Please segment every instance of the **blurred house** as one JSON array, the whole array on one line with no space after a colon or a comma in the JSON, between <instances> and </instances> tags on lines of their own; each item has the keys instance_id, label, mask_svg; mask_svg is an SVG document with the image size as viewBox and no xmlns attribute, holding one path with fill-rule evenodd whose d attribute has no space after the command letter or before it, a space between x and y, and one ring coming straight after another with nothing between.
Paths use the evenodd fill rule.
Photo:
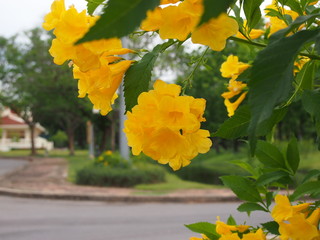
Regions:
<instances>
[{"instance_id":1,"label":"blurred house","mask_svg":"<svg viewBox=\"0 0 320 240\"><path fill-rule=\"evenodd\" d=\"M1 114L0 121L0 130L1 134L0 143L0 151L8 151L12 149L31 149L31 133L29 128L22 118L21 118L7 107ZM45 130L38 122L35 127L34 133L35 149L44 149L49 150L53 149L53 143L44 138L39 136L43 132L45 132Z\"/></svg>"}]
</instances>

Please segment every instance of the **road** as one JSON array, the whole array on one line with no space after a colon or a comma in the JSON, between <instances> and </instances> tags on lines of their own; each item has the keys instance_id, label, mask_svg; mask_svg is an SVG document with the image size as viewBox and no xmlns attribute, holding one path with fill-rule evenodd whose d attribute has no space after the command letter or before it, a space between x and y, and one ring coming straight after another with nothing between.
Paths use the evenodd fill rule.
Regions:
<instances>
[{"instance_id":1,"label":"road","mask_svg":"<svg viewBox=\"0 0 320 240\"><path fill-rule=\"evenodd\" d=\"M7 173L8 173L28 163L26 160L22 160L8 159L0 159L0 177Z\"/></svg>"},{"instance_id":2,"label":"road","mask_svg":"<svg viewBox=\"0 0 320 240\"><path fill-rule=\"evenodd\" d=\"M178 203L168 204L155 203L133 204L115 203L70 201L14 198L13 198L9 197L0 197L0 240L7 240L115 240L187 240L192 236L199 236L186 228L183 225L203 221L214 222L219 215L224 222L231 212L239 223L243 223L247 218L246 214L241 214L237 213L236 208L240 203L192 204L182 204ZM247 223L254 224L261 222L265 222L270 220L267 215L260 213L251 215L255 221L247 221Z\"/></svg>"}]
</instances>

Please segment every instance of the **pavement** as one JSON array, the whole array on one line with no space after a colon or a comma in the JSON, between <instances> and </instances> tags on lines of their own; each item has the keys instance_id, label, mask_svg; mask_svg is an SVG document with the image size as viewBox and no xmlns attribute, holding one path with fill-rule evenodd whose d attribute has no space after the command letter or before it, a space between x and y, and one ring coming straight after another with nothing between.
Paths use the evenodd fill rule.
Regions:
<instances>
[{"instance_id":1,"label":"pavement","mask_svg":"<svg viewBox=\"0 0 320 240\"><path fill-rule=\"evenodd\" d=\"M239 201L230 189L197 189L179 190L163 193L156 193L148 191L137 190L132 188L100 187L84 186L76 185L67 181L68 166L66 160L62 158L26 158L25 160L27 163L20 167L16 168L12 171L0 176L0 195L7 196L30 198L62 199L67 200L77 200L115 202L156 202L197 203L224 202ZM13 158L9 160L16 161Z\"/></svg>"}]
</instances>

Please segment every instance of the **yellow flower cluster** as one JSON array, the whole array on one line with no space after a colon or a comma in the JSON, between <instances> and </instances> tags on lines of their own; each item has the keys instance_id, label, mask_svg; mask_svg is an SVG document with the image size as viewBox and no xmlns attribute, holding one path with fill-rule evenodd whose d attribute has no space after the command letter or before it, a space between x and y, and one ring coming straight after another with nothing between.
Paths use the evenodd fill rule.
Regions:
<instances>
[{"instance_id":1,"label":"yellow flower cluster","mask_svg":"<svg viewBox=\"0 0 320 240\"><path fill-rule=\"evenodd\" d=\"M266 240L266 236L261 228L255 231L250 231L250 226L246 225L229 225L221 221L219 217L217 217L218 219L216 222L216 231L220 236L219 240ZM207 236L203 235L202 234L202 238L192 237L191 236L190 240L208 240Z\"/></svg>"},{"instance_id":2,"label":"yellow flower cluster","mask_svg":"<svg viewBox=\"0 0 320 240\"><path fill-rule=\"evenodd\" d=\"M184 42L191 34L191 39L193 43L197 43L209 46L212 50L219 51L223 50L226 44L226 39L238 32L238 25L236 20L223 13L216 18L213 18L207 22L198 27L197 26L203 13L203 9L202 0L184 0L183 2L175 1L162 1L162 3L170 3L179 2L179 4L166 6L167 7L160 6L153 10L147 12L147 18L141 23L141 29L147 31L159 31L159 34L162 39L177 39Z\"/></svg>"},{"instance_id":3,"label":"yellow flower cluster","mask_svg":"<svg viewBox=\"0 0 320 240\"><path fill-rule=\"evenodd\" d=\"M212 144L209 131L200 129L201 122L206 121L203 117L206 101L203 99L196 99L190 96L179 96L181 91L181 87L175 84L168 84L158 79L154 84L154 89L143 93L139 96L137 105L132 108L132 112L127 113L128 118L125 122L125 127L124 131L128 139L128 143L132 148L132 154L137 155L142 152L160 163L165 164L169 163L172 169L177 170L185 166L189 165L191 160L200 153L204 153L208 152Z\"/></svg>"},{"instance_id":4,"label":"yellow flower cluster","mask_svg":"<svg viewBox=\"0 0 320 240\"><path fill-rule=\"evenodd\" d=\"M94 105L94 108L100 110L102 115L104 115L111 111L111 105L117 96L116 91L122 79L123 75L132 62L127 60L121 61L120 57L114 55L126 54L132 50L122 48L120 39L115 38L99 40L76 45L75 44L89 29L96 21L98 17L86 15L86 11L78 12L73 5L67 10L65 7L64 0L55 0L51 6L51 12L45 16L45 21L42 27L48 31L54 29L53 33L57 37L52 41L52 45L49 51L54 58L54 62L59 65L63 64L66 61L70 60L74 67L73 70L75 79L78 79L79 97L85 97L87 93L89 98Z\"/></svg>"},{"instance_id":5,"label":"yellow flower cluster","mask_svg":"<svg viewBox=\"0 0 320 240\"><path fill-rule=\"evenodd\" d=\"M229 117L233 116L235 111L244 99L246 96L247 92L243 92L237 100L233 102L230 101L230 99L240 94L247 86L247 84L241 82L236 80L239 75L248 68L251 67L249 66L251 65L240 62L237 56L230 55L227 59L221 66L220 70L222 74L223 77L227 78L231 78L229 81L228 87L228 92L224 92L221 96L225 99L224 103L227 109Z\"/></svg>"},{"instance_id":6,"label":"yellow flower cluster","mask_svg":"<svg viewBox=\"0 0 320 240\"><path fill-rule=\"evenodd\" d=\"M271 213L271 214L274 219L279 225L279 230L280 236L282 240L320 240L319 222L320 218L320 207L312 210L310 208L311 203L304 203L292 206L287 196L277 195L275 198L275 202L276 204Z\"/></svg>"}]
</instances>

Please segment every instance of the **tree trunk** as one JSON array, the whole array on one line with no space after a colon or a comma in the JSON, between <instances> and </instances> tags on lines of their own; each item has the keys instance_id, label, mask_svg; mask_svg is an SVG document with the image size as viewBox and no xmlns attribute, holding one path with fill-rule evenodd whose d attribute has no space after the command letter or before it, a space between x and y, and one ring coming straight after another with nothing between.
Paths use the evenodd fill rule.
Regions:
<instances>
[{"instance_id":1,"label":"tree trunk","mask_svg":"<svg viewBox=\"0 0 320 240\"><path fill-rule=\"evenodd\" d=\"M104 130L102 136L99 148L100 153L101 153L106 150L107 141L107 137L109 134L109 128L107 125Z\"/></svg>"},{"instance_id":2,"label":"tree trunk","mask_svg":"<svg viewBox=\"0 0 320 240\"><path fill-rule=\"evenodd\" d=\"M30 131L31 148L31 152L30 154L31 156L35 156L37 154L35 146L35 138L34 140L35 136L34 137L35 124L33 123L29 123L31 124L28 124Z\"/></svg>"}]
</instances>

